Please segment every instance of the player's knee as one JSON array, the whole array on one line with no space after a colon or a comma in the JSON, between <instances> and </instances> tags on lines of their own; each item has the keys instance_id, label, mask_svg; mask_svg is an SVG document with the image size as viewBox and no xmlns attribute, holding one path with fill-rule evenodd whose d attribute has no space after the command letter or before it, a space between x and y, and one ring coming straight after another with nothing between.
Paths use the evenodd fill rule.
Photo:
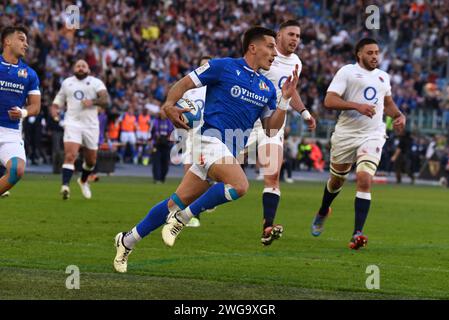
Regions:
<instances>
[{"instance_id":1,"label":"player's knee","mask_svg":"<svg viewBox=\"0 0 449 320\"><path fill-rule=\"evenodd\" d=\"M339 170L334 167L331 162L330 169L331 176L330 183L330 184L335 187L335 189L341 188L348 176L351 170L351 168L350 168L346 170Z\"/></svg>"},{"instance_id":2,"label":"player's knee","mask_svg":"<svg viewBox=\"0 0 449 320\"><path fill-rule=\"evenodd\" d=\"M338 178L333 176L331 176L331 177L328 181L327 187L329 192L336 192L341 190L344 184L345 180L345 179Z\"/></svg>"},{"instance_id":3,"label":"player's knee","mask_svg":"<svg viewBox=\"0 0 449 320\"><path fill-rule=\"evenodd\" d=\"M76 154L72 153L66 153L64 159L65 157L64 162L67 163L74 163L76 160Z\"/></svg>"},{"instance_id":4,"label":"player's knee","mask_svg":"<svg viewBox=\"0 0 449 320\"><path fill-rule=\"evenodd\" d=\"M279 186L279 174L276 174L272 175L265 175L264 177L264 181L265 187L278 188Z\"/></svg>"},{"instance_id":5,"label":"player's knee","mask_svg":"<svg viewBox=\"0 0 449 320\"><path fill-rule=\"evenodd\" d=\"M371 176L371 177L375 175L377 168L379 160L377 158L369 156L370 155L364 155L359 158L356 165L356 170L357 174L364 172Z\"/></svg>"},{"instance_id":6,"label":"player's knee","mask_svg":"<svg viewBox=\"0 0 449 320\"><path fill-rule=\"evenodd\" d=\"M246 194L249 188L249 184L247 180L246 181L242 181L237 183L233 183L232 185L228 184L225 185L225 194L227 199L231 201L236 200Z\"/></svg>"},{"instance_id":7,"label":"player's knee","mask_svg":"<svg viewBox=\"0 0 449 320\"><path fill-rule=\"evenodd\" d=\"M370 190L371 186L371 176L366 174L360 173L358 173L357 176L357 189L360 190L365 191L365 192Z\"/></svg>"},{"instance_id":8,"label":"player's knee","mask_svg":"<svg viewBox=\"0 0 449 320\"><path fill-rule=\"evenodd\" d=\"M11 165L9 169L8 178L8 183L12 185L15 185L23 176L25 172L25 167L23 163L17 158L12 158L11 161Z\"/></svg>"}]
</instances>

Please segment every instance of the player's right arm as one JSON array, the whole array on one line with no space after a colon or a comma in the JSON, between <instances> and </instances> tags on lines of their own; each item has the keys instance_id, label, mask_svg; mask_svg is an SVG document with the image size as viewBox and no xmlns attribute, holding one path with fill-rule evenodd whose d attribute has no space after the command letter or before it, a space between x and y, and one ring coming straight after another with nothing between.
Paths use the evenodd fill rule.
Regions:
<instances>
[{"instance_id":1,"label":"player's right arm","mask_svg":"<svg viewBox=\"0 0 449 320\"><path fill-rule=\"evenodd\" d=\"M375 105L363 104L344 100L342 97L346 90L348 83L348 79L350 76L346 67L342 67L335 75L327 91L324 102L324 106L329 109L334 110L355 110L362 114L372 118L375 113Z\"/></svg>"},{"instance_id":2,"label":"player's right arm","mask_svg":"<svg viewBox=\"0 0 449 320\"><path fill-rule=\"evenodd\" d=\"M355 110L362 114L367 116L371 118L375 115L375 107L374 105L355 103L357 102L346 101L339 95L335 92L328 91L325 98L324 102L324 106L329 109L338 110Z\"/></svg>"},{"instance_id":3,"label":"player's right arm","mask_svg":"<svg viewBox=\"0 0 449 320\"><path fill-rule=\"evenodd\" d=\"M64 88L64 82L63 82L60 89L55 97L51 106L50 107L49 111L51 116L55 121L59 121L59 112L61 107L65 106L66 100L66 96Z\"/></svg>"},{"instance_id":4,"label":"player's right arm","mask_svg":"<svg viewBox=\"0 0 449 320\"><path fill-rule=\"evenodd\" d=\"M160 109L164 110L167 116L171 121L175 127L179 128L183 128L188 130L189 128L183 121L181 116L183 112L187 112L189 110L183 110L175 106L176 102L183 97L184 93L188 90L195 88L196 86L192 79L187 75L173 85L168 92L166 100Z\"/></svg>"},{"instance_id":5,"label":"player's right arm","mask_svg":"<svg viewBox=\"0 0 449 320\"><path fill-rule=\"evenodd\" d=\"M175 127L179 128L190 129L182 120L181 116L183 112L187 112L187 110L180 109L175 106L176 102L181 99L185 92L191 89L200 87L216 83L220 80L220 76L222 71L230 59L213 59L199 67L177 82L173 86L168 92L166 100L162 106L162 108Z\"/></svg>"}]
</instances>

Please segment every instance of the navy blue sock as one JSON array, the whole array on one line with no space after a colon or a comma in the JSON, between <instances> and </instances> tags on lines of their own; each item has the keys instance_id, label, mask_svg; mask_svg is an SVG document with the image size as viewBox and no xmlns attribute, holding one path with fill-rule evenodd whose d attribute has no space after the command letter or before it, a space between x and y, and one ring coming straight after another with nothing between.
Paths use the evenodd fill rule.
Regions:
<instances>
[{"instance_id":1,"label":"navy blue sock","mask_svg":"<svg viewBox=\"0 0 449 320\"><path fill-rule=\"evenodd\" d=\"M354 207L355 205L355 223L354 230L353 234L354 234L358 231L362 231L364 225L369 211L371 200L359 198L360 197L356 197Z\"/></svg>"},{"instance_id":2,"label":"navy blue sock","mask_svg":"<svg viewBox=\"0 0 449 320\"><path fill-rule=\"evenodd\" d=\"M235 189L229 186L225 186L224 182L220 182L213 185L202 195L189 206L191 213L195 216L206 210L211 209L221 204L234 200L238 199L239 197Z\"/></svg>"},{"instance_id":3,"label":"navy blue sock","mask_svg":"<svg viewBox=\"0 0 449 320\"><path fill-rule=\"evenodd\" d=\"M165 224L168 213L169 215L168 203L169 199L165 199L156 205L151 209L147 215L136 227L137 231L141 238L143 238L162 225Z\"/></svg>"},{"instance_id":4,"label":"navy blue sock","mask_svg":"<svg viewBox=\"0 0 449 320\"><path fill-rule=\"evenodd\" d=\"M74 169L64 168L63 166L62 173L62 184L68 186L70 183L70 181L74 172Z\"/></svg>"},{"instance_id":5,"label":"navy blue sock","mask_svg":"<svg viewBox=\"0 0 449 320\"><path fill-rule=\"evenodd\" d=\"M321 216L326 216L328 213L329 208L334 199L335 199L340 192L340 191L333 193L329 192L327 185L327 183L324 190L323 198L322 199L322 203L318 213Z\"/></svg>"},{"instance_id":6,"label":"navy blue sock","mask_svg":"<svg viewBox=\"0 0 449 320\"><path fill-rule=\"evenodd\" d=\"M267 227L272 226L274 221L278 205L280 200L280 194L264 191L262 199L263 205L264 224L263 226L264 230Z\"/></svg>"}]
</instances>

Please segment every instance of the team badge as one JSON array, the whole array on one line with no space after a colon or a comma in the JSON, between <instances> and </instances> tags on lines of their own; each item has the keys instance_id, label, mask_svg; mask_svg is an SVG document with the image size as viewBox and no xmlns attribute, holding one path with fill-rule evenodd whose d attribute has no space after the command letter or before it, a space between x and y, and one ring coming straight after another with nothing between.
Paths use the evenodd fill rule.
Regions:
<instances>
[{"instance_id":1,"label":"team badge","mask_svg":"<svg viewBox=\"0 0 449 320\"><path fill-rule=\"evenodd\" d=\"M27 78L28 74L26 69L19 69L18 72L18 77L20 77Z\"/></svg>"},{"instance_id":2,"label":"team badge","mask_svg":"<svg viewBox=\"0 0 449 320\"><path fill-rule=\"evenodd\" d=\"M270 91L269 90L269 88L263 80L260 80L259 85L260 90Z\"/></svg>"},{"instance_id":3,"label":"team badge","mask_svg":"<svg viewBox=\"0 0 449 320\"><path fill-rule=\"evenodd\" d=\"M383 83L384 83L384 79L380 76L379 75L379 80Z\"/></svg>"}]
</instances>

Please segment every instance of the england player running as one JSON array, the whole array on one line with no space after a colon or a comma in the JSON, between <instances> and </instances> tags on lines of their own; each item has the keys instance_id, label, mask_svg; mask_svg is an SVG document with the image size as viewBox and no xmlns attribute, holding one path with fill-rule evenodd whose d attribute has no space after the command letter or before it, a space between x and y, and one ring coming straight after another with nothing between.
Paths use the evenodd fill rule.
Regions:
<instances>
[{"instance_id":1,"label":"england player running","mask_svg":"<svg viewBox=\"0 0 449 320\"><path fill-rule=\"evenodd\" d=\"M279 224L274 224L274 221L281 194L280 189L280 171L283 161L283 147L285 122L280 131L273 137L268 137L263 130L261 122L257 121L249 140L248 145L257 141L259 163L263 166L259 169L264 173L264 188L262 197L263 209L263 230L261 240L262 244L269 245L281 236L283 231L283 226ZM261 69L261 73L267 77L272 82L276 89L278 100L282 95L281 87L284 81L290 76L296 65L299 65L298 76L299 77L302 67L301 61L295 53L299 43L300 37L300 26L298 22L294 20L288 20L281 24L277 35L276 42L277 55L272 65L268 71ZM301 114L308 125L309 130L314 130L316 126L315 120L305 107L296 89L290 101L290 106Z\"/></svg>"},{"instance_id":2,"label":"england player running","mask_svg":"<svg viewBox=\"0 0 449 320\"><path fill-rule=\"evenodd\" d=\"M23 176L25 169L26 158L23 139L22 141L21 120L28 116L35 116L39 114L41 106L41 96L39 86L39 80L36 72L21 60L25 55L28 48L27 35L27 31L24 27L18 26L4 27L1 36L1 40L3 51L0 57L0 162L6 169L4 175L0 177L0 195L2 195L14 186Z\"/></svg>"},{"instance_id":3,"label":"england player running","mask_svg":"<svg viewBox=\"0 0 449 320\"><path fill-rule=\"evenodd\" d=\"M296 89L298 79L296 71L285 82L282 89L282 97L276 109L276 91L272 83L264 76L257 71L261 68L268 71L276 55L275 44L276 34L271 30L260 27L254 27L246 31L243 38L243 47L244 57L239 59L228 58L211 60L177 82L170 90L163 107L175 127L189 129L179 117L183 111L174 105L188 89L207 85L206 103L204 111L204 123L201 128L201 155L199 161L195 162L183 178L175 193L152 208L146 217L130 231L118 233L115 238L117 252L114 261L115 271L126 272L128 256L137 242L166 222L162 230L162 238L166 245L173 246L176 238L189 220L203 211L240 198L247 192L249 185L245 174L235 156L244 146L255 121L260 118L265 129L280 129L284 123L286 111L291 96ZM211 187L207 181L207 177L218 182ZM236 132L247 133L242 139L235 136Z\"/></svg>"},{"instance_id":4,"label":"england player running","mask_svg":"<svg viewBox=\"0 0 449 320\"><path fill-rule=\"evenodd\" d=\"M61 194L63 199L66 200L70 198L70 190L69 186L71 178L75 169L74 165L77 158L80 147L84 145L84 159L81 176L77 181L85 198L89 200L92 196L88 180L88 176L95 168L99 138L99 126L97 106L105 108L108 106L109 99L106 87L100 79L89 75L90 71L87 61L79 60L74 64L74 75L66 79L62 82L61 87L54 100L50 110L53 118L58 119L59 109L66 105L67 108L64 119L64 162L62 168L62 179Z\"/></svg>"},{"instance_id":5,"label":"england player running","mask_svg":"<svg viewBox=\"0 0 449 320\"><path fill-rule=\"evenodd\" d=\"M393 118L393 123L395 130L400 131L404 130L406 118L399 110L392 99L389 75L385 72L378 69L379 47L375 39L365 38L358 42L355 48L356 63L343 66L335 75L327 91L324 103L326 108L341 111L333 134L331 138L331 151L330 178L325 187L321 206L312 224L311 231L313 236L319 236L323 231L323 225L331 210L330 206L332 202L339 193L353 164L356 164L357 193L355 199L355 225L349 245L350 249L358 249L367 245L367 236L363 234L363 229L371 203L371 184L381 157L382 150L386 137L386 127L383 121L383 113Z\"/></svg>"}]
</instances>

